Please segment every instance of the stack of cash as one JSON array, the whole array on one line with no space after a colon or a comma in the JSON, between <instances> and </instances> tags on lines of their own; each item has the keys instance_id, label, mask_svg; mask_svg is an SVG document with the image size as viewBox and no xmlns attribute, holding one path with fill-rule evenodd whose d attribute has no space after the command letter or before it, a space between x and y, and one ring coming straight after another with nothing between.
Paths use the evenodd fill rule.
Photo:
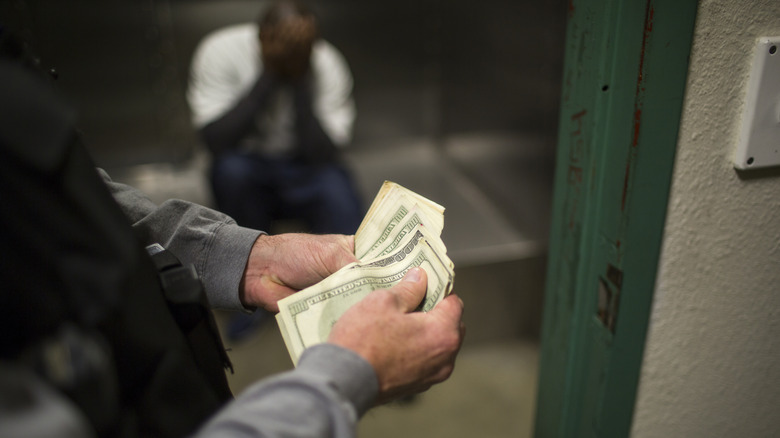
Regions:
<instances>
[{"instance_id":1,"label":"stack of cash","mask_svg":"<svg viewBox=\"0 0 780 438\"><path fill-rule=\"evenodd\" d=\"M346 310L375 290L389 288L401 280L409 269L421 266L427 273L428 283L426 295L418 310L425 312L431 309L449 294L453 287L454 266L440 237L444 224L444 207L393 182L385 181L355 235L355 254L358 262L349 264L320 282L279 301L279 312L276 318L289 353L295 365L305 348L326 341L333 325Z\"/></svg>"}]
</instances>

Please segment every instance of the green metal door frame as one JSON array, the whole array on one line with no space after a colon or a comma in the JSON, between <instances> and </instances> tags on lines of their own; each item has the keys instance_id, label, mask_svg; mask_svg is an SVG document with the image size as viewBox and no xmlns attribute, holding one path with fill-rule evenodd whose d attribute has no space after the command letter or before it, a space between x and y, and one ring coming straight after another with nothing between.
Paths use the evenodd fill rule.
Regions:
<instances>
[{"instance_id":1,"label":"green metal door frame","mask_svg":"<svg viewBox=\"0 0 780 438\"><path fill-rule=\"evenodd\" d=\"M662 238L697 6L696 0L570 0L567 28L563 90L560 113L553 213L545 301L535 433L537 438L564 437L618 437L629 436Z\"/></svg>"}]
</instances>

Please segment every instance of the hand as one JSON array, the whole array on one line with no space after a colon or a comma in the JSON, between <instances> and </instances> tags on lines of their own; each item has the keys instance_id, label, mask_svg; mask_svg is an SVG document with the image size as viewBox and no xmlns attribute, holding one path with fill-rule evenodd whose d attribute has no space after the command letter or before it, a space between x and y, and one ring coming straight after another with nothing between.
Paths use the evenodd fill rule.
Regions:
<instances>
[{"instance_id":1,"label":"hand","mask_svg":"<svg viewBox=\"0 0 780 438\"><path fill-rule=\"evenodd\" d=\"M279 78L287 80L295 80L303 77L309 68L312 46L317 34L316 23L312 17L294 17L269 28L260 29L260 35L263 63L266 69Z\"/></svg>"},{"instance_id":2,"label":"hand","mask_svg":"<svg viewBox=\"0 0 780 438\"><path fill-rule=\"evenodd\" d=\"M454 368L454 362L466 331L462 322L463 302L455 295L449 295L428 313L414 312L424 297L427 284L426 271L415 267L393 288L373 292L348 310L334 325L329 337L328 342L353 350L371 364L376 372L379 382L378 404L404 396L424 391L434 384L447 380Z\"/></svg>"},{"instance_id":3,"label":"hand","mask_svg":"<svg viewBox=\"0 0 780 438\"><path fill-rule=\"evenodd\" d=\"M249 256L240 288L240 299L245 306L261 307L273 312L278 312L277 301L290 295L296 291L317 283L347 264L357 261L354 255L354 237L342 235L318 235L292 233L275 235L261 235L255 242Z\"/></svg>"}]
</instances>

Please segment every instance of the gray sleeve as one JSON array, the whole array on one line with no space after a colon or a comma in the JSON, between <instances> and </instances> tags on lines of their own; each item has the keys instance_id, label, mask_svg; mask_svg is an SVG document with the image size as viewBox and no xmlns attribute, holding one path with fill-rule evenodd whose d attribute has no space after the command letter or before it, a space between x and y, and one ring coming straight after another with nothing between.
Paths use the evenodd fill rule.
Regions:
<instances>
[{"instance_id":1,"label":"gray sleeve","mask_svg":"<svg viewBox=\"0 0 780 438\"><path fill-rule=\"evenodd\" d=\"M371 365L352 351L330 344L319 344L304 351L296 369L257 383L246 390L211 419L196 434L197 438L218 437L355 437L357 420L371 407L378 391L378 381Z\"/></svg>"},{"instance_id":2,"label":"gray sleeve","mask_svg":"<svg viewBox=\"0 0 780 438\"><path fill-rule=\"evenodd\" d=\"M204 285L210 304L213 308L237 310L244 309L239 299L239 286L252 246L257 238L263 232L238 226L232 218L214 210L192 203L175 199L166 201L158 206L139 191L129 186L112 181L106 172L99 170L111 193L131 222L137 234L146 246L157 242L170 251L180 259L183 264L193 264Z\"/></svg>"}]
</instances>

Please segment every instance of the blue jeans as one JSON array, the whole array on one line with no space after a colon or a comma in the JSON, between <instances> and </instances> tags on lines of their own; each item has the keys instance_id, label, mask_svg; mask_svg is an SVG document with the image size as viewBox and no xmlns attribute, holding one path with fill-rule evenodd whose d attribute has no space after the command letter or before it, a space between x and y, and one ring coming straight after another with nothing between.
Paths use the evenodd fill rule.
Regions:
<instances>
[{"instance_id":1,"label":"blue jeans","mask_svg":"<svg viewBox=\"0 0 780 438\"><path fill-rule=\"evenodd\" d=\"M321 234L354 234L362 219L363 212L361 202L347 169L336 163L313 165L291 160L265 158L254 154L231 152L215 157L211 172L212 189L218 209L232 217L239 225L265 231L269 230L273 221L280 219L294 219L302 221L308 228L309 232Z\"/></svg>"}]
</instances>

